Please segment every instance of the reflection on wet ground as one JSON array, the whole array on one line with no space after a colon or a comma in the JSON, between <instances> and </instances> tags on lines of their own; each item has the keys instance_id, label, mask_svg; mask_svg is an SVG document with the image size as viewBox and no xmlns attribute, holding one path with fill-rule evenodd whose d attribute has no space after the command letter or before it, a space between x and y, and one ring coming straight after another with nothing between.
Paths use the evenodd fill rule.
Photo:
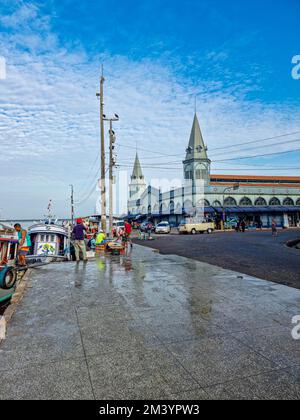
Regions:
<instances>
[{"instance_id":1,"label":"reflection on wet ground","mask_svg":"<svg viewBox=\"0 0 300 420\"><path fill-rule=\"evenodd\" d=\"M88 263L55 264L35 271L32 280L33 287L29 289L9 329L7 340L0 349L0 369L2 380L0 398L137 399L160 399L287 398L298 399L300 395L299 367L300 343L292 338L292 317L300 312L300 291L225 270L203 263L176 256L164 256L145 248L135 246L128 254L119 256L102 256Z\"/></svg>"}]
</instances>

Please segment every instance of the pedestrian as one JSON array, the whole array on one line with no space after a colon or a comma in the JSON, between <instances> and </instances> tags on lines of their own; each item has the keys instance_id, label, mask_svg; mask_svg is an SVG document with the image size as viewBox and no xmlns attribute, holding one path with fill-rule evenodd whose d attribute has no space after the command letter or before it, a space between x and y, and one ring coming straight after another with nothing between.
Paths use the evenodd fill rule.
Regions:
<instances>
[{"instance_id":1,"label":"pedestrian","mask_svg":"<svg viewBox=\"0 0 300 420\"><path fill-rule=\"evenodd\" d=\"M96 243L97 233L94 233L93 237L89 240L88 244L88 248L90 248L90 250L94 251L96 247Z\"/></svg>"},{"instance_id":2,"label":"pedestrian","mask_svg":"<svg viewBox=\"0 0 300 420\"><path fill-rule=\"evenodd\" d=\"M84 262L87 262L86 246L85 241L85 234L87 230L83 223L82 219L77 219L76 221L76 225L73 229L73 235L75 252L76 260L78 263L80 260L80 252L82 252L82 254Z\"/></svg>"},{"instance_id":3,"label":"pedestrian","mask_svg":"<svg viewBox=\"0 0 300 420\"><path fill-rule=\"evenodd\" d=\"M27 231L21 227L22 226L18 223L14 225L14 227L17 232L19 241L18 250L18 261L20 266L25 267L26 267L27 263L26 260L26 256L29 252L32 244L31 245L31 240L29 235Z\"/></svg>"},{"instance_id":4,"label":"pedestrian","mask_svg":"<svg viewBox=\"0 0 300 420\"><path fill-rule=\"evenodd\" d=\"M272 236L278 236L277 223L276 219L273 219L272 222Z\"/></svg>"},{"instance_id":5,"label":"pedestrian","mask_svg":"<svg viewBox=\"0 0 300 420\"><path fill-rule=\"evenodd\" d=\"M245 233L246 228L246 224L244 220L242 220L241 225L242 232Z\"/></svg>"},{"instance_id":6,"label":"pedestrian","mask_svg":"<svg viewBox=\"0 0 300 420\"><path fill-rule=\"evenodd\" d=\"M238 234L240 231L240 222L239 220L236 224L236 228L235 229Z\"/></svg>"},{"instance_id":7,"label":"pedestrian","mask_svg":"<svg viewBox=\"0 0 300 420\"><path fill-rule=\"evenodd\" d=\"M133 244L130 238L132 231L132 225L126 220L124 225L125 237L125 243L127 246L129 242L132 249L133 245Z\"/></svg>"}]
</instances>

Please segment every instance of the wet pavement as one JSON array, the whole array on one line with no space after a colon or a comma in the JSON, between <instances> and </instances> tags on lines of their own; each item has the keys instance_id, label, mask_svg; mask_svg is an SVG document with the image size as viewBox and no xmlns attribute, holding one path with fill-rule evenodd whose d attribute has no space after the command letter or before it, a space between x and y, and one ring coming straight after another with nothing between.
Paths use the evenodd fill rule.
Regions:
<instances>
[{"instance_id":1,"label":"wet pavement","mask_svg":"<svg viewBox=\"0 0 300 420\"><path fill-rule=\"evenodd\" d=\"M245 233L225 232L227 233L216 232L210 236L206 234L193 236L189 235L163 235L159 236L155 235L155 241L145 241L140 244L161 250L160 253L177 255L220 266L220 267L244 273L248 275L268 280L300 289L300 256L299 249L294 248L290 248L286 245L288 241L294 241L300 238L300 229L279 231L279 237L272 237L271 231L248 231Z\"/></svg>"},{"instance_id":2,"label":"wet pavement","mask_svg":"<svg viewBox=\"0 0 300 420\"><path fill-rule=\"evenodd\" d=\"M300 341L292 339L292 317L300 314L300 291L178 256L163 256L147 248L135 246L131 255L118 257L104 257L86 264L66 263L56 264L35 270L31 280L32 284L9 326L7 339L0 348L0 372L1 378L0 399L201 399L300 399Z\"/></svg>"}]
</instances>

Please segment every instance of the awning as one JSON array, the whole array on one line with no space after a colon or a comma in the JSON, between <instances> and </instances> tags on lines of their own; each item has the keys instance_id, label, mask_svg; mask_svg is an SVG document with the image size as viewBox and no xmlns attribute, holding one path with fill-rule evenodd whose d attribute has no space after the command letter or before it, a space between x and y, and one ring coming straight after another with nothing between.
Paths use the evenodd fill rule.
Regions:
<instances>
[{"instance_id":1,"label":"awning","mask_svg":"<svg viewBox=\"0 0 300 420\"><path fill-rule=\"evenodd\" d=\"M295 213L300 212L300 206L252 206L246 207L237 206L233 207L229 207L221 208L219 207L214 209L219 213L223 213L224 209L225 211L227 213L266 213L270 214L277 213L290 213L294 212Z\"/></svg>"},{"instance_id":2,"label":"awning","mask_svg":"<svg viewBox=\"0 0 300 420\"><path fill-rule=\"evenodd\" d=\"M216 213L216 209L215 209L212 207L205 207L204 209L204 213L209 213L213 214Z\"/></svg>"}]
</instances>

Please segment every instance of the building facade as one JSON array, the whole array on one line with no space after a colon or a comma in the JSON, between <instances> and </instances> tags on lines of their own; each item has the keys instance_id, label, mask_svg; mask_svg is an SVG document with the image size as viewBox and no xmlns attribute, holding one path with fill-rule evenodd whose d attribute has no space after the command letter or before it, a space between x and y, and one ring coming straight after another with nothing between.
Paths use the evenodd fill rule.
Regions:
<instances>
[{"instance_id":1,"label":"building facade","mask_svg":"<svg viewBox=\"0 0 300 420\"><path fill-rule=\"evenodd\" d=\"M197 214L203 213L203 217L215 220L218 225L223 221L229 226L233 225L239 220L244 220L250 229L258 226L270 227L273 219L277 220L278 226L287 227L299 227L300 213L300 177L291 177L232 175L217 175L211 174L211 161L208 156L201 131L197 115L195 114L190 137L183 166L183 182L181 187L164 192L146 183L138 156L136 157L129 187L128 213L130 218L149 219L156 223L165 219L176 226L186 217L193 217Z\"/></svg>"}]
</instances>

